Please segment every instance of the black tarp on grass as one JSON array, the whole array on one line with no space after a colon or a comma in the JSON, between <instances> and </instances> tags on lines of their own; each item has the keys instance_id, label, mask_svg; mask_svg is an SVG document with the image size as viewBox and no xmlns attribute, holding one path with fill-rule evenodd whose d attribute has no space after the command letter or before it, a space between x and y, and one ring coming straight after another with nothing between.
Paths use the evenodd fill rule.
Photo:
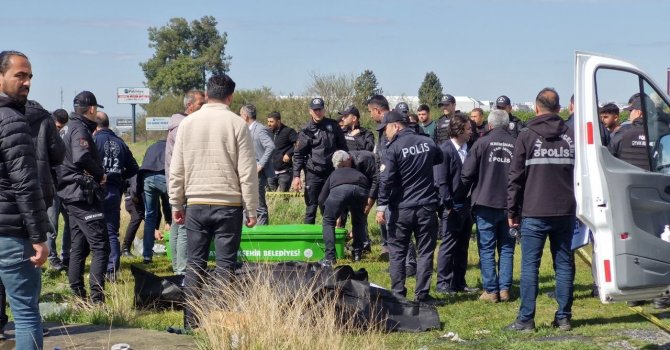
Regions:
<instances>
[{"instance_id":1,"label":"black tarp on grass","mask_svg":"<svg viewBox=\"0 0 670 350\"><path fill-rule=\"evenodd\" d=\"M355 271L348 265L338 266L334 269L314 263L292 262L284 262L272 264L244 263L236 271L237 278L242 278L247 274L252 274L259 269L271 271L273 282L279 293L286 294L287 300L291 300L291 292L310 285L316 299L337 298L336 307L344 321L353 321L354 327L366 328L374 324L386 331L420 332L440 328L439 314L434 306L413 302L395 294L388 290L369 285L367 272L363 269ZM151 308L180 307L184 300L182 288L183 276L173 276L161 277L133 265L131 270L135 280L135 308Z\"/></svg>"}]
</instances>

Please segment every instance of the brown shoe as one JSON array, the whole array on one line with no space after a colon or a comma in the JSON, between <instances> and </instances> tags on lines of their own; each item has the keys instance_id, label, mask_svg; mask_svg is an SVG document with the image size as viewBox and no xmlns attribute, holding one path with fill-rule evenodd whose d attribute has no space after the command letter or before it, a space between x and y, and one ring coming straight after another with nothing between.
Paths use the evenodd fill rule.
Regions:
<instances>
[{"instance_id":1,"label":"brown shoe","mask_svg":"<svg viewBox=\"0 0 670 350\"><path fill-rule=\"evenodd\" d=\"M485 291L484 291L479 298L480 301L485 301L489 302L496 303L500 300L499 299L498 293L489 293Z\"/></svg>"},{"instance_id":2,"label":"brown shoe","mask_svg":"<svg viewBox=\"0 0 670 350\"><path fill-rule=\"evenodd\" d=\"M500 301L502 302L506 302L510 300L510 295L509 290L501 290L500 293Z\"/></svg>"}]
</instances>

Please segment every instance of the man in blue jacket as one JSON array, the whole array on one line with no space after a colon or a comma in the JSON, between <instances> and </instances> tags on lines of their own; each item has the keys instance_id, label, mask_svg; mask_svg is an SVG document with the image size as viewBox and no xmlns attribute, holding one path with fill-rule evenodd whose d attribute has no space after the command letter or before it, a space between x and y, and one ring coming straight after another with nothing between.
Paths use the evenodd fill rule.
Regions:
<instances>
[{"instance_id":1,"label":"man in blue jacket","mask_svg":"<svg viewBox=\"0 0 670 350\"><path fill-rule=\"evenodd\" d=\"M105 112L97 112L97 130L94 139L107 179L104 189L105 193L103 208L110 244L111 251L108 262L106 276L108 280L115 281L120 265L120 257L121 253L119 239L120 213L121 195L124 191L123 188L125 181L136 174L138 170L138 165L131 152L125 142L109 129L109 118Z\"/></svg>"},{"instance_id":2,"label":"man in blue jacket","mask_svg":"<svg viewBox=\"0 0 670 350\"><path fill-rule=\"evenodd\" d=\"M437 219L436 212L439 199L434 185L433 166L442 162L442 155L433 141L426 136L416 134L413 129L408 127L409 122L406 116L398 112L392 111L385 115L378 130L383 131L389 141L386 149L381 158L379 192L376 221L380 224L388 223L387 230L387 241L389 252L391 285L393 291L403 296L408 292L405 287L406 273L405 262L412 232L415 238L417 249L417 263L415 300L439 305L440 301L433 299L429 294L437 232ZM388 218L386 213L388 207Z\"/></svg>"}]
</instances>

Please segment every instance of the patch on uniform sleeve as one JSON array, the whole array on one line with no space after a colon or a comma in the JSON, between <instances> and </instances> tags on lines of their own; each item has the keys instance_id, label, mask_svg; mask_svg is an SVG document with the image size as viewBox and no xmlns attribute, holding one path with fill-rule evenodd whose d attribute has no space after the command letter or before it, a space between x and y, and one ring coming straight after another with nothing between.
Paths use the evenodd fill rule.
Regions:
<instances>
[{"instance_id":1,"label":"patch on uniform sleeve","mask_svg":"<svg viewBox=\"0 0 670 350\"><path fill-rule=\"evenodd\" d=\"M89 144L87 140L84 138L80 138L79 143L79 144L82 149L87 149L89 148Z\"/></svg>"},{"instance_id":2,"label":"patch on uniform sleeve","mask_svg":"<svg viewBox=\"0 0 670 350\"><path fill-rule=\"evenodd\" d=\"M517 126L516 125L514 122L510 122L509 125L509 130L515 130L513 129Z\"/></svg>"},{"instance_id":3,"label":"patch on uniform sleeve","mask_svg":"<svg viewBox=\"0 0 670 350\"><path fill-rule=\"evenodd\" d=\"M380 167L380 172L384 172L385 170L385 166L383 163Z\"/></svg>"}]
</instances>

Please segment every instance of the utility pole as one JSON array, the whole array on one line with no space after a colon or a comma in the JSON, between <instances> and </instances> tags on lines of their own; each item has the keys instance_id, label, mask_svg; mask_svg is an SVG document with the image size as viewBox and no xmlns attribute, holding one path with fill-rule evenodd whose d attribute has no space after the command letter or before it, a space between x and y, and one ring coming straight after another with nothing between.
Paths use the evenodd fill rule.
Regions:
<instances>
[{"instance_id":1,"label":"utility pole","mask_svg":"<svg viewBox=\"0 0 670 350\"><path fill-rule=\"evenodd\" d=\"M61 106L61 108L65 109L64 108L64 100L63 93L63 89L61 86L60 90Z\"/></svg>"}]
</instances>

